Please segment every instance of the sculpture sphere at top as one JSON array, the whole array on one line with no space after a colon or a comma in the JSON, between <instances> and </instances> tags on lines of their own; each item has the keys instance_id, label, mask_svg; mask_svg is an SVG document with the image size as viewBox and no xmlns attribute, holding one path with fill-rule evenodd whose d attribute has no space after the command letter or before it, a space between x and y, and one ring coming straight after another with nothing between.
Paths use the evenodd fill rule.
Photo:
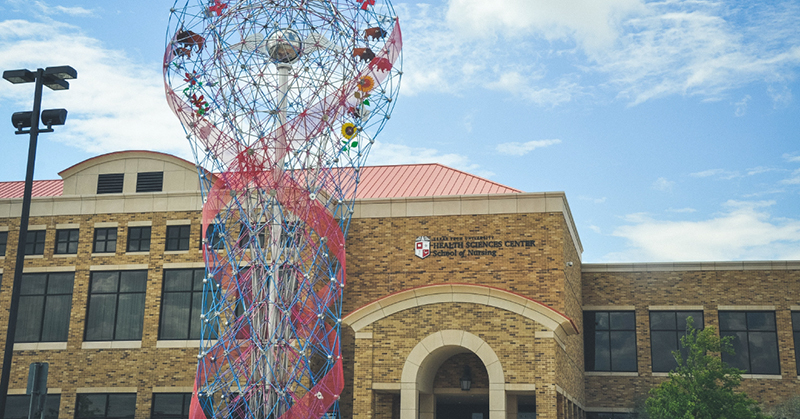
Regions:
<instances>
[{"instance_id":1,"label":"sculpture sphere at top","mask_svg":"<svg viewBox=\"0 0 800 419\"><path fill-rule=\"evenodd\" d=\"M391 4L384 0L191 0L177 2L171 13L164 70L170 102L196 147L195 151L201 160L209 159L215 166L229 168L243 151L257 158L249 159L248 164L260 164L263 168L283 164L279 169L325 166L354 166L354 160L361 161L391 112L399 88L401 38L398 22Z\"/></svg>"},{"instance_id":2,"label":"sculpture sphere at top","mask_svg":"<svg viewBox=\"0 0 800 419\"><path fill-rule=\"evenodd\" d=\"M302 419L340 416L338 401L344 385L341 351L342 296L347 282L345 240L362 166L377 134L388 120L398 94L402 43L399 24L389 0L179 0L171 10L163 68L167 101L185 129L199 169L203 197L202 240L206 269L201 282L195 277L194 290L203 289L189 309L194 317L188 337L201 340L190 412L191 419L244 418Z\"/></svg>"}]
</instances>

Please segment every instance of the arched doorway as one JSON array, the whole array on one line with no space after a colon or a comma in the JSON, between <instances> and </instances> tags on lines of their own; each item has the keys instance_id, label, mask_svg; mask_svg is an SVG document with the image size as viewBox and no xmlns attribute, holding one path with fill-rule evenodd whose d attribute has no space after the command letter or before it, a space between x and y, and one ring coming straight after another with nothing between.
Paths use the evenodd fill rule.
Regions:
<instances>
[{"instance_id":1,"label":"arched doorway","mask_svg":"<svg viewBox=\"0 0 800 419\"><path fill-rule=\"evenodd\" d=\"M439 368L434 378L433 389L435 401L435 419L489 419L489 381L486 369L479 357L471 351L454 355L447 359Z\"/></svg>"},{"instance_id":2,"label":"arched doorway","mask_svg":"<svg viewBox=\"0 0 800 419\"><path fill-rule=\"evenodd\" d=\"M436 396L434 384L437 373L446 361L457 355L467 353L476 355L485 370L488 383L488 417L483 410L483 419L506 419L506 404L505 381L502 365L494 350L479 337L469 332L458 330L443 330L428 336L417 344L407 358L402 372L401 385L401 419L437 419L443 417L436 414ZM442 397L446 405L454 405L452 398ZM467 418L472 419L471 413ZM476 399L476 406L480 403Z\"/></svg>"}]
</instances>

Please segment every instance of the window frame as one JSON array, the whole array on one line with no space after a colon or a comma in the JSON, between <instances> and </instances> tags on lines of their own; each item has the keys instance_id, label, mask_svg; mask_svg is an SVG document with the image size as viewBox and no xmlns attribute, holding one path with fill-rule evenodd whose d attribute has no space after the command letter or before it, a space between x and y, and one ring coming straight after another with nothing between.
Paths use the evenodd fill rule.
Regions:
<instances>
[{"instance_id":1,"label":"window frame","mask_svg":"<svg viewBox=\"0 0 800 419\"><path fill-rule=\"evenodd\" d=\"M95 227L93 237L92 253L116 253L117 247L117 243L119 236L118 227ZM101 241L104 244L102 252L98 250L98 245ZM114 239L108 239L108 233L114 231ZM98 238L100 232L103 232L105 237L104 239L100 240ZM113 249L109 250L110 243L113 243Z\"/></svg>"},{"instance_id":2,"label":"window frame","mask_svg":"<svg viewBox=\"0 0 800 419\"><path fill-rule=\"evenodd\" d=\"M747 337L747 342L743 343L747 348L747 356L748 368L744 369L743 374L758 375L781 375L779 342L777 334L777 323L776 312L773 310L718 310L719 324L719 333L721 337L731 336L735 336L732 342L735 350L737 343L738 333L745 333ZM775 365L778 371L754 371L753 366L752 345L751 334L767 334L771 333L774 338L774 344L775 348L774 357ZM750 314L772 314L772 322L775 326L773 330L759 329L751 329L749 324L750 322ZM745 329L722 328L727 321L723 321L723 315L732 315L735 314L744 314L745 324ZM736 361L731 357L741 354L736 354L722 353L722 360L731 367L739 368L741 367L732 363ZM756 352L760 355L766 354L767 352L760 350Z\"/></svg>"},{"instance_id":3,"label":"window frame","mask_svg":"<svg viewBox=\"0 0 800 419\"><path fill-rule=\"evenodd\" d=\"M141 172L137 173L136 193L148 193L163 192L164 171L153 171L151 172Z\"/></svg>"},{"instance_id":4,"label":"window frame","mask_svg":"<svg viewBox=\"0 0 800 419\"><path fill-rule=\"evenodd\" d=\"M3 417L9 419L13 419L17 417L27 419L28 417L28 410L30 406L30 395L22 394L8 394L6 401L6 410ZM54 394L48 393L46 398L44 410L44 419L58 419L61 398L61 394L53 393ZM15 401L21 401L24 406L24 416L10 416L8 411L10 407L14 407ZM48 408L53 413L48 415Z\"/></svg>"},{"instance_id":5,"label":"window frame","mask_svg":"<svg viewBox=\"0 0 800 419\"><path fill-rule=\"evenodd\" d=\"M4 257L6 256L8 237L8 231L0 231L0 257Z\"/></svg>"},{"instance_id":6,"label":"window frame","mask_svg":"<svg viewBox=\"0 0 800 419\"><path fill-rule=\"evenodd\" d=\"M680 314L699 313L700 319L699 323L693 315L694 321L694 327L699 330L704 329L704 314L702 310L649 310L650 332L651 364L651 371L660 373L672 371L678 365L673 356L671 357L673 366L670 370L657 370L655 363L657 356L657 346L654 342L654 332L663 332L661 333L673 332L675 337L675 350L680 351L685 362L687 354L685 350L681 346L680 340L686 333L685 327L682 331L679 326L678 315ZM675 325L673 329L665 328L654 328L653 314L662 314L665 313L671 313L675 318ZM686 323L685 319L690 316L686 316L683 321L684 325ZM672 354L670 350L670 357Z\"/></svg>"},{"instance_id":7,"label":"window frame","mask_svg":"<svg viewBox=\"0 0 800 419\"><path fill-rule=\"evenodd\" d=\"M24 253L25 251L25 256L42 255L44 254L46 238L47 229L41 230L27 230ZM32 247L31 251L29 253L29 247ZM33 241L30 240L33 235Z\"/></svg>"},{"instance_id":8,"label":"window frame","mask_svg":"<svg viewBox=\"0 0 800 419\"><path fill-rule=\"evenodd\" d=\"M221 237L219 237L220 229L220 223L209 223L206 229L205 237L201 237L201 248L202 250L204 242L211 250L225 250L225 240Z\"/></svg>"},{"instance_id":9,"label":"window frame","mask_svg":"<svg viewBox=\"0 0 800 419\"><path fill-rule=\"evenodd\" d=\"M191 231L191 224L182 224L180 225L168 225L166 229L165 246L165 251L187 251L190 249ZM170 233L177 231L177 237L170 237ZM176 244L175 248L170 248L170 243L174 241ZM185 239L185 248L181 245ZM185 230L185 238L183 233Z\"/></svg>"},{"instance_id":10,"label":"window frame","mask_svg":"<svg viewBox=\"0 0 800 419\"><path fill-rule=\"evenodd\" d=\"M612 373L619 372L633 373L638 372L638 350L637 333L636 314L634 310L588 310L584 312L584 351L585 371L590 372ZM626 340L632 338L633 369L616 369L613 362L614 358L612 339L614 335L618 336L625 333ZM600 369L596 366L597 354L597 339L598 333L608 333L607 345L608 351L608 369ZM612 328L612 314L627 314L632 315L633 328L626 328ZM596 319L597 314L606 314L608 317L608 329L597 329Z\"/></svg>"},{"instance_id":11,"label":"window frame","mask_svg":"<svg viewBox=\"0 0 800 419\"><path fill-rule=\"evenodd\" d=\"M127 237L126 252L143 252L141 253L149 252L151 247L152 226L132 226L128 228L128 233ZM146 233L146 239L145 236L145 231Z\"/></svg>"},{"instance_id":12,"label":"window frame","mask_svg":"<svg viewBox=\"0 0 800 419\"><path fill-rule=\"evenodd\" d=\"M793 333L794 349L795 353L796 367L798 376L800 376L800 311L796 310L791 312L792 323Z\"/></svg>"},{"instance_id":13,"label":"window frame","mask_svg":"<svg viewBox=\"0 0 800 419\"><path fill-rule=\"evenodd\" d=\"M84 342L90 342L117 341L142 341L143 333L144 314L146 302L147 279L147 270L115 270L113 271L94 271L90 272L88 295L86 306L86 317L84 331ZM138 326L138 338L121 338L117 336L120 334L119 326L120 297L128 295L138 295L139 293L142 297L141 304L136 314L141 318L141 322ZM93 310L98 301L93 302L94 297L107 296L108 295L114 295L113 319L111 319L111 337L107 339L104 335L99 338L95 338L89 337L90 333L96 333L102 335L108 331L104 329L102 321L93 320L92 314L97 312ZM97 275L108 275L110 274L116 274L115 291L97 291L93 290L97 279ZM123 274L134 275L143 275L143 285L140 291L122 291L123 283ZM96 322L99 324L90 329L92 321Z\"/></svg>"},{"instance_id":14,"label":"window frame","mask_svg":"<svg viewBox=\"0 0 800 419\"><path fill-rule=\"evenodd\" d=\"M134 419L136 412L137 393L77 393L76 397L74 415L74 419L89 419L108 418L110 402L113 399L118 399L123 397L128 398L132 398L132 404L133 410L129 415L121 416L115 416L114 419ZM85 415L81 416L79 413L82 399L91 396L105 396L104 405L104 413L100 416L90 415L92 416Z\"/></svg>"},{"instance_id":15,"label":"window frame","mask_svg":"<svg viewBox=\"0 0 800 419\"><path fill-rule=\"evenodd\" d=\"M73 254L77 254L80 236L80 228L70 228L68 229L57 229L56 232L54 250L54 254L59 255ZM65 251L59 251L59 245L64 244L66 248ZM64 233L68 234L67 235L66 240L60 236ZM71 245L74 245L74 251L71 251ZM73 238L73 233L75 233Z\"/></svg>"},{"instance_id":16,"label":"window frame","mask_svg":"<svg viewBox=\"0 0 800 419\"><path fill-rule=\"evenodd\" d=\"M173 392L160 392L158 393L153 393L150 416L151 419L189 419L189 414L192 393ZM181 405L181 415L167 414L161 415L157 414L156 409L159 396L164 396L169 395L174 396L181 395L183 399Z\"/></svg>"},{"instance_id":17,"label":"window frame","mask_svg":"<svg viewBox=\"0 0 800 419\"><path fill-rule=\"evenodd\" d=\"M203 296L203 292L202 281L205 276L205 268L189 268L185 269L165 269L163 272L161 308L158 335L158 340L200 340L202 332L202 326L199 321L200 316L203 312L202 302ZM188 318L182 319L180 323L185 323L185 334L177 335L165 335L167 327L165 324L166 319L174 319L175 315L170 316L166 311L170 309L170 304L168 295L177 295L180 294L189 294L189 305ZM177 290L168 290L172 278L168 278L169 275L182 273L180 272L191 272L191 279L189 289ZM192 332L193 326L193 322L197 322L198 329L196 337ZM196 309L196 298L200 302L199 313ZM198 279L200 282L200 286L197 290L197 283Z\"/></svg>"},{"instance_id":18,"label":"window frame","mask_svg":"<svg viewBox=\"0 0 800 419\"><path fill-rule=\"evenodd\" d=\"M23 273L21 280L22 281L20 293L20 308L22 312L35 306L26 302L41 298L41 315L38 320L37 331L37 338L33 340L20 340L22 334L18 332L15 336L15 343L65 342L68 340L69 328L69 321L71 313L74 284L74 272L49 272L45 273ZM52 299L67 296L66 313L62 313L54 319L64 321L63 339L44 339L45 323L48 319L48 312L58 309L53 307ZM58 275L72 275L71 282L73 283L68 287L70 292L50 292L50 281L52 277ZM40 292L28 292L26 285L26 281L31 282L35 276L44 276L44 287L33 289ZM17 331L24 331L25 322L33 319L29 316L22 315L17 317ZM49 320L48 324L54 323Z\"/></svg>"},{"instance_id":19,"label":"window frame","mask_svg":"<svg viewBox=\"0 0 800 419\"><path fill-rule=\"evenodd\" d=\"M121 173L106 173L98 175L96 193L97 195L104 194L123 193L124 189L124 184L125 172Z\"/></svg>"}]
</instances>

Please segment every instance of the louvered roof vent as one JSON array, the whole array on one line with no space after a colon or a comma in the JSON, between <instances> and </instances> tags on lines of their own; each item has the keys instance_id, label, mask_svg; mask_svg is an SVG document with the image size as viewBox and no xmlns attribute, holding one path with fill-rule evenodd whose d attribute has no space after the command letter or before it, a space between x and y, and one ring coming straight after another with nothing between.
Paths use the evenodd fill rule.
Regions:
<instances>
[{"instance_id":1,"label":"louvered roof vent","mask_svg":"<svg viewBox=\"0 0 800 419\"><path fill-rule=\"evenodd\" d=\"M123 193L124 173L111 173L109 174L100 174L98 177L97 190L97 194Z\"/></svg>"},{"instance_id":2,"label":"louvered roof vent","mask_svg":"<svg viewBox=\"0 0 800 419\"><path fill-rule=\"evenodd\" d=\"M163 187L163 172L142 172L137 174L137 180L136 191L137 193L150 192L161 192Z\"/></svg>"}]
</instances>

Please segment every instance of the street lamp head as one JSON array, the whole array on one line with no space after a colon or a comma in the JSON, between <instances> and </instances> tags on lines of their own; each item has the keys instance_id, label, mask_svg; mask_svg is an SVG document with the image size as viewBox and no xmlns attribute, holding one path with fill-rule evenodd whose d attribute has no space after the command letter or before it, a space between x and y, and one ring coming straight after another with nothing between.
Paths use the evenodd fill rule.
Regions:
<instances>
[{"instance_id":1,"label":"street lamp head","mask_svg":"<svg viewBox=\"0 0 800 419\"><path fill-rule=\"evenodd\" d=\"M12 114L12 122L13 126L19 130L26 128L31 128L31 120L33 112L29 111L24 112L16 112Z\"/></svg>"},{"instance_id":2,"label":"street lamp head","mask_svg":"<svg viewBox=\"0 0 800 419\"><path fill-rule=\"evenodd\" d=\"M8 70L3 72L3 78L10 82L14 84L26 83L35 81L36 74L26 69L21 69L17 70Z\"/></svg>"},{"instance_id":3,"label":"street lamp head","mask_svg":"<svg viewBox=\"0 0 800 419\"><path fill-rule=\"evenodd\" d=\"M67 117L67 109L48 109L41 112L41 122L49 128L54 125L64 125Z\"/></svg>"},{"instance_id":4,"label":"street lamp head","mask_svg":"<svg viewBox=\"0 0 800 419\"><path fill-rule=\"evenodd\" d=\"M60 79L50 76L45 75L41 83L52 90L69 90L69 83L65 80Z\"/></svg>"},{"instance_id":5,"label":"street lamp head","mask_svg":"<svg viewBox=\"0 0 800 419\"><path fill-rule=\"evenodd\" d=\"M268 37L267 42L268 53L271 59L277 63L291 64L298 59L302 51L303 44L299 33L291 29L283 29L275 32Z\"/></svg>"},{"instance_id":6,"label":"street lamp head","mask_svg":"<svg viewBox=\"0 0 800 419\"><path fill-rule=\"evenodd\" d=\"M53 67L47 67L44 71L44 76L51 76L57 79L64 80L77 79L77 71L70 66L55 66Z\"/></svg>"}]
</instances>

